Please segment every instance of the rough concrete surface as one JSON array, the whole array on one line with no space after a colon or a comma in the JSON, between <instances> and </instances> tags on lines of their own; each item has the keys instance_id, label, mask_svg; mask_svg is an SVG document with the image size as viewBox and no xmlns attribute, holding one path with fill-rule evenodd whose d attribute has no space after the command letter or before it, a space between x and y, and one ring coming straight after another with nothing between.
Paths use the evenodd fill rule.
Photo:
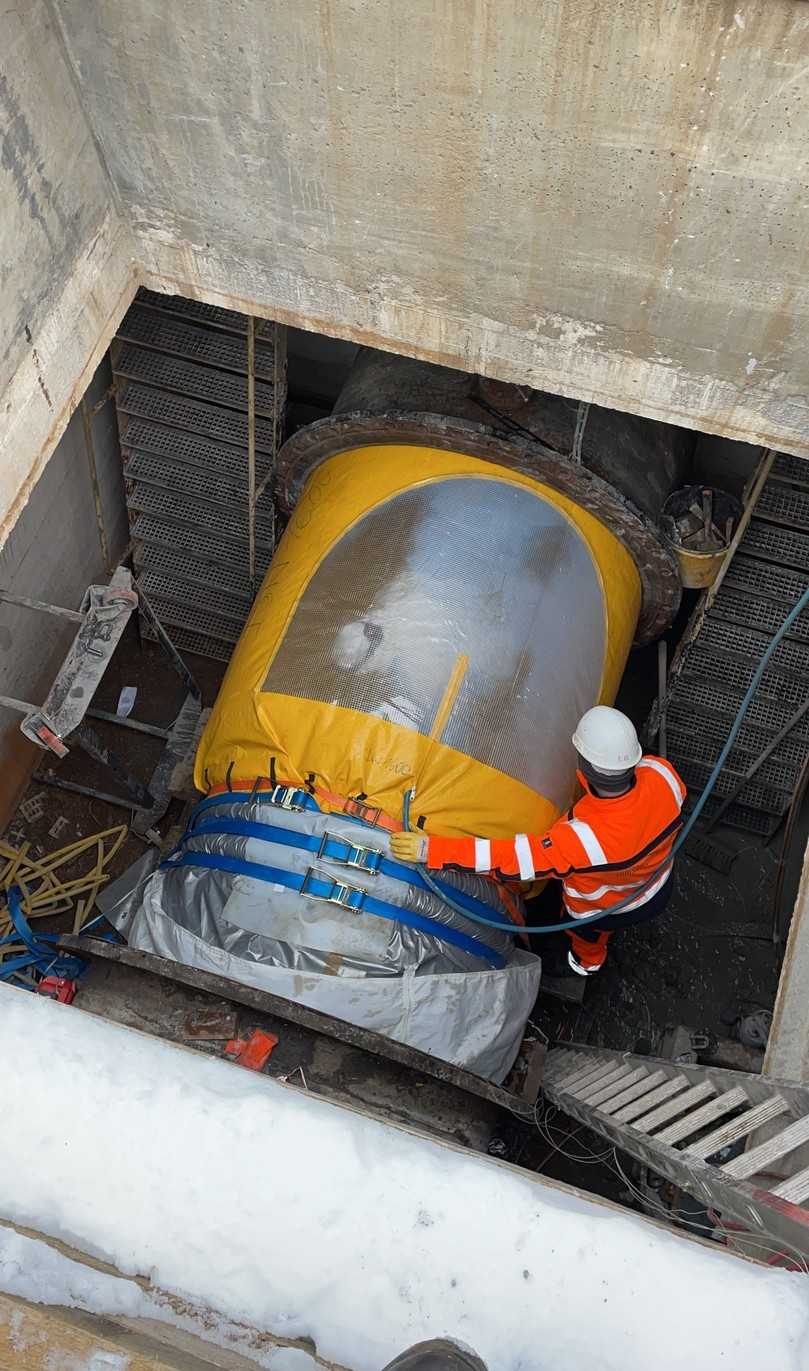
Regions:
<instances>
[{"instance_id":1,"label":"rough concrete surface","mask_svg":"<svg viewBox=\"0 0 809 1371\"><path fill-rule=\"evenodd\" d=\"M801 343L809 301L805 275L809 126L804 77L809 61L809 8L796 0L585 0L484 0L398 4L351 0L289 6L277 0L178 0L168 9L149 0L54 0L90 119L152 284L263 312L297 325L751 441L809 454L809 361Z\"/></svg>"},{"instance_id":2,"label":"rough concrete surface","mask_svg":"<svg viewBox=\"0 0 809 1371\"><path fill-rule=\"evenodd\" d=\"M0 10L0 542L16 519L109 342L109 337L134 288L131 242L81 104L59 32L43 0L32 0Z\"/></svg>"},{"instance_id":3,"label":"rough concrete surface","mask_svg":"<svg viewBox=\"0 0 809 1371\"><path fill-rule=\"evenodd\" d=\"M0 550L0 587L3 591L77 610L89 584L109 579L101 549L81 415L75 413L22 514ZM74 623L0 602L0 693L41 704L76 630ZM106 405L92 420L95 457L109 555L113 566L127 544L128 535L116 417L113 404ZM20 734L20 713L0 707L0 773L4 779L0 793L0 824L7 820L39 750ZM91 382L86 397L90 407L98 402L112 380L106 361Z\"/></svg>"}]
</instances>

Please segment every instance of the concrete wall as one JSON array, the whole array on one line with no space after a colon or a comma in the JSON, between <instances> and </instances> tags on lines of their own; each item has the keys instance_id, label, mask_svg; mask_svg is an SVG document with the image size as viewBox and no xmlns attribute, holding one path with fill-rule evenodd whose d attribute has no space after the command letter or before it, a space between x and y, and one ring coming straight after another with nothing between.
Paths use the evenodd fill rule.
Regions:
<instances>
[{"instance_id":1,"label":"concrete wall","mask_svg":"<svg viewBox=\"0 0 809 1371\"><path fill-rule=\"evenodd\" d=\"M75 413L0 553L0 589L77 610L88 584L108 579L101 552L81 414ZM65 620L0 603L0 693L41 704L76 629ZM120 454L114 404L107 404L92 421L95 455L107 537L113 565L120 557L128 539ZM44 755L19 732L20 714L0 706L0 828L7 821L34 762ZM88 404L93 405L103 395L112 378L106 359L93 379L87 393Z\"/></svg>"},{"instance_id":2,"label":"concrete wall","mask_svg":"<svg viewBox=\"0 0 809 1371\"><path fill-rule=\"evenodd\" d=\"M304 0L174 0L170 6L135 0L54 0L89 116L152 284L262 312L298 325L743 439L809 454L806 233L809 198L809 6L799 0L542 0Z\"/></svg>"},{"instance_id":3,"label":"concrete wall","mask_svg":"<svg viewBox=\"0 0 809 1371\"><path fill-rule=\"evenodd\" d=\"M83 109L58 28L44 0L25 0L25 4L0 6L0 543L19 513L106 346L111 331L134 286L132 240L118 210L116 199Z\"/></svg>"}]
</instances>

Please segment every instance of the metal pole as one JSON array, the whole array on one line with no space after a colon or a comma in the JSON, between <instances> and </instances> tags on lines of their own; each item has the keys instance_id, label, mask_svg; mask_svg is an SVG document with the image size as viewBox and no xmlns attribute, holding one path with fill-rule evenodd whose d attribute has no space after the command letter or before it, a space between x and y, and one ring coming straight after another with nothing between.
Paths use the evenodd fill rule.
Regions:
<instances>
[{"instance_id":1,"label":"metal pole","mask_svg":"<svg viewBox=\"0 0 809 1371\"><path fill-rule=\"evenodd\" d=\"M667 678L667 644L665 639L660 639L658 643L658 749L660 757L667 758L666 706Z\"/></svg>"},{"instance_id":2,"label":"metal pole","mask_svg":"<svg viewBox=\"0 0 809 1371\"><path fill-rule=\"evenodd\" d=\"M249 575L251 591L255 591L256 567L255 528L256 520L256 473L255 450L255 317L249 316L247 322L247 413L248 435L248 539Z\"/></svg>"},{"instance_id":3,"label":"metal pole","mask_svg":"<svg viewBox=\"0 0 809 1371\"><path fill-rule=\"evenodd\" d=\"M65 780L50 771L35 774L33 778L35 783L41 784L102 801L105 803L125 809L131 812L149 808L138 804L132 799L128 799L87 786Z\"/></svg>"},{"instance_id":4,"label":"metal pole","mask_svg":"<svg viewBox=\"0 0 809 1371\"><path fill-rule=\"evenodd\" d=\"M91 708L87 710L86 716L165 740L169 735L168 729L153 725L116 714L102 709Z\"/></svg>"},{"instance_id":5,"label":"metal pole","mask_svg":"<svg viewBox=\"0 0 809 1371\"><path fill-rule=\"evenodd\" d=\"M155 799L150 791L128 768L112 749L107 747L99 735L85 721L69 735L72 743L78 746L96 761L110 770L115 778L120 782L133 798L138 807L151 808Z\"/></svg>"},{"instance_id":6,"label":"metal pole","mask_svg":"<svg viewBox=\"0 0 809 1371\"><path fill-rule=\"evenodd\" d=\"M15 595L0 589L0 602L58 616L80 624L84 622L85 614L81 612L71 610L45 602Z\"/></svg>"},{"instance_id":7,"label":"metal pole","mask_svg":"<svg viewBox=\"0 0 809 1371\"><path fill-rule=\"evenodd\" d=\"M111 575L113 570L110 558L108 539L104 522L100 488L98 478L92 430L92 414L84 396L81 402L81 411L88 465L95 509L99 540L103 562L107 575Z\"/></svg>"}]
</instances>

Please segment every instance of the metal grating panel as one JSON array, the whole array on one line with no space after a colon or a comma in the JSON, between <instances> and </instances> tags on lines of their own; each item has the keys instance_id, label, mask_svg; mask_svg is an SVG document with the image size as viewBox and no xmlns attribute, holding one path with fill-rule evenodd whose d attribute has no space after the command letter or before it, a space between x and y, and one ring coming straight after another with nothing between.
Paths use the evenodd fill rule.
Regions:
<instances>
[{"instance_id":1,"label":"metal grating panel","mask_svg":"<svg viewBox=\"0 0 809 1371\"><path fill-rule=\"evenodd\" d=\"M704 681L687 676L682 682L683 689L678 692L678 700L686 708L689 703L730 723L735 715L741 695L719 677L720 666L714 663L712 671L707 672ZM753 698L745 716L745 722L774 733L784 727L805 698L805 693L793 682L785 682L783 690L771 700L758 692Z\"/></svg>"},{"instance_id":2,"label":"metal grating panel","mask_svg":"<svg viewBox=\"0 0 809 1371\"><path fill-rule=\"evenodd\" d=\"M757 810L734 802L722 815L722 825L753 833L768 839L778 826L780 815L773 816L767 812ZM708 820L713 817L722 802L721 798L709 797L702 811L702 818ZM696 801L696 794L690 794L685 808L690 809Z\"/></svg>"},{"instance_id":3,"label":"metal grating panel","mask_svg":"<svg viewBox=\"0 0 809 1371\"><path fill-rule=\"evenodd\" d=\"M788 805L791 790L790 786L780 786L777 781L773 783L764 783L762 779L763 766L738 795L739 802L772 813L782 813ZM712 769L710 765L683 758L678 762L678 770L689 788L701 790L707 781ZM724 768L720 774L712 794L723 799L731 794L742 779L741 775Z\"/></svg>"},{"instance_id":4,"label":"metal grating panel","mask_svg":"<svg viewBox=\"0 0 809 1371\"><path fill-rule=\"evenodd\" d=\"M757 665L755 661L744 663L704 648L699 641L689 653L680 678L683 682L694 677L714 683L717 696L737 692L736 705L725 703L720 709L734 714L742 696L751 683ZM774 701L785 700L792 705L792 713L800 705L805 694L797 681L768 669L764 673L756 693L757 698L769 697Z\"/></svg>"},{"instance_id":5,"label":"metal grating panel","mask_svg":"<svg viewBox=\"0 0 809 1371\"><path fill-rule=\"evenodd\" d=\"M158 619L166 626L180 627L204 637L214 638L233 645L238 639L240 626L228 620L221 619L200 606L195 607L180 605L173 601L150 597L150 603Z\"/></svg>"},{"instance_id":6,"label":"metal grating panel","mask_svg":"<svg viewBox=\"0 0 809 1371\"><path fill-rule=\"evenodd\" d=\"M171 295L140 288L135 301L135 306L144 306L158 310L164 315L171 315L204 323L207 326L246 336L247 317L238 312L178 295ZM259 337L272 341L276 327L273 321L263 320L258 322L257 332Z\"/></svg>"},{"instance_id":7,"label":"metal grating panel","mask_svg":"<svg viewBox=\"0 0 809 1371\"><path fill-rule=\"evenodd\" d=\"M667 733L670 750L681 759L703 764L710 769L718 759L723 743L718 739L708 738L693 731L681 731L675 728L669 728ZM798 755L794 760L785 759L774 754L759 767L755 774L756 779L766 786L790 790L797 780L808 749L805 745L795 749ZM727 773L740 777L758 757L757 753L741 753L734 747L726 763Z\"/></svg>"},{"instance_id":8,"label":"metal grating panel","mask_svg":"<svg viewBox=\"0 0 809 1371\"><path fill-rule=\"evenodd\" d=\"M759 561L739 553L732 560L723 580L722 589L727 585L782 603L783 616L802 594L806 584L806 576L790 570Z\"/></svg>"},{"instance_id":9,"label":"metal grating panel","mask_svg":"<svg viewBox=\"0 0 809 1371\"><path fill-rule=\"evenodd\" d=\"M735 654L756 666L763 656L770 642L770 635L732 623L725 622L716 615L712 614L705 618L699 637L700 646L716 652ZM785 638L772 656L768 670L793 674L803 679L809 677L809 648Z\"/></svg>"},{"instance_id":10,"label":"metal grating panel","mask_svg":"<svg viewBox=\"0 0 809 1371\"><path fill-rule=\"evenodd\" d=\"M248 583L247 318L200 302L141 291L121 326L112 354L127 500L139 584L181 649L226 660L249 612L253 588ZM256 329L256 477L262 482L272 470L275 450L282 437L286 382L286 332L279 326L265 322ZM270 488L256 510L256 580L263 576L274 546L275 516Z\"/></svg>"},{"instance_id":11,"label":"metal grating panel","mask_svg":"<svg viewBox=\"0 0 809 1371\"><path fill-rule=\"evenodd\" d=\"M246 527L247 513L247 502L245 489L202 468L190 468L147 454L133 453L128 456L124 469L125 479L188 495L203 502L242 510ZM274 525L274 514L271 496L266 492L257 507L256 527L263 525L271 534Z\"/></svg>"},{"instance_id":12,"label":"metal grating panel","mask_svg":"<svg viewBox=\"0 0 809 1371\"><path fill-rule=\"evenodd\" d=\"M801 533L779 528L752 518L740 545L743 552L780 565L792 567L802 570L809 568L809 537Z\"/></svg>"},{"instance_id":13,"label":"metal grating panel","mask_svg":"<svg viewBox=\"0 0 809 1371\"><path fill-rule=\"evenodd\" d=\"M247 402L247 387L245 378L173 357L162 355L126 343L112 361L115 375L214 404L246 412ZM255 381L256 414L272 417L274 402L273 387L265 382Z\"/></svg>"},{"instance_id":14,"label":"metal grating panel","mask_svg":"<svg viewBox=\"0 0 809 1371\"><path fill-rule=\"evenodd\" d=\"M767 482L758 499L755 512L756 518L784 525L790 528L809 530L809 494L792 489L788 486L778 483Z\"/></svg>"},{"instance_id":15,"label":"metal grating panel","mask_svg":"<svg viewBox=\"0 0 809 1371\"><path fill-rule=\"evenodd\" d=\"M167 601L193 609L199 609L227 622L233 622L240 631L251 606L242 599L234 597L217 587L209 586L204 589L156 572L151 566L141 574L138 583L151 603Z\"/></svg>"},{"instance_id":16,"label":"metal grating panel","mask_svg":"<svg viewBox=\"0 0 809 1371\"><path fill-rule=\"evenodd\" d=\"M247 452L247 424L246 415L132 383L121 388L117 395L118 408L124 412L171 427L175 427L238 447L242 456ZM256 446L269 453L273 450L273 431L271 422L256 418Z\"/></svg>"},{"instance_id":17,"label":"metal grating panel","mask_svg":"<svg viewBox=\"0 0 809 1371\"><path fill-rule=\"evenodd\" d=\"M180 652L198 655L228 663L232 654L232 644L186 630L178 626L172 626L171 639L174 645ZM141 633L146 638L156 642L156 637L145 619L141 618L140 623Z\"/></svg>"},{"instance_id":18,"label":"metal grating panel","mask_svg":"<svg viewBox=\"0 0 809 1371\"><path fill-rule=\"evenodd\" d=\"M140 573L145 570L146 565L157 574L178 584L185 582L191 592L199 589L207 591L216 586L243 601L246 613L252 597L246 567L243 571L237 561L215 563L198 560L174 548L163 547L157 544L150 544L147 549L143 544L135 544L136 569Z\"/></svg>"},{"instance_id":19,"label":"metal grating panel","mask_svg":"<svg viewBox=\"0 0 809 1371\"><path fill-rule=\"evenodd\" d=\"M132 539L148 547L157 546L174 551L178 550L190 553L195 559L215 565L233 563L240 569L247 570L247 557L245 549L234 550L234 545L223 540L214 533L203 531L195 526L186 527L161 520L150 515L142 514L135 521L132 527ZM269 564L272 550L258 546L256 559L259 575L263 574Z\"/></svg>"},{"instance_id":20,"label":"metal grating panel","mask_svg":"<svg viewBox=\"0 0 809 1371\"><path fill-rule=\"evenodd\" d=\"M127 504L129 508L154 515L169 523L180 523L203 530L243 546L247 544L247 525L244 511L227 511L222 508L194 502L191 498L180 499L175 495L153 486L137 484L127 491ZM256 543L268 548L272 547L272 523L265 517L256 519Z\"/></svg>"},{"instance_id":21,"label":"metal grating panel","mask_svg":"<svg viewBox=\"0 0 809 1371\"><path fill-rule=\"evenodd\" d=\"M226 478L247 491L247 458L245 452L231 446L209 441L176 428L168 428L122 414L121 445L126 455L134 451L144 452L186 467L201 467ZM257 453L256 467L257 479L262 479L270 465L268 453Z\"/></svg>"},{"instance_id":22,"label":"metal grating panel","mask_svg":"<svg viewBox=\"0 0 809 1371\"><path fill-rule=\"evenodd\" d=\"M247 343L244 334L239 337L165 316L158 311L133 305L127 313L118 331L118 337L133 344L173 355L205 365L245 376L247 368ZM274 350L271 345L256 341L255 375L272 382L274 373Z\"/></svg>"},{"instance_id":23,"label":"metal grating panel","mask_svg":"<svg viewBox=\"0 0 809 1371\"><path fill-rule=\"evenodd\" d=\"M698 711L694 705L679 702L670 706L667 712L667 732L670 737L676 735L682 739L682 745L677 751L708 760L710 754L715 761L727 738L732 721L730 714L715 716ZM777 730L765 730L749 726L745 719L729 758L734 769L743 770L768 746ZM797 727L781 741L773 755L787 766L800 767L809 748L809 716L806 716Z\"/></svg>"},{"instance_id":24,"label":"metal grating panel","mask_svg":"<svg viewBox=\"0 0 809 1371\"><path fill-rule=\"evenodd\" d=\"M744 589L728 586L724 581L714 601L714 613L727 622L748 625L763 632L770 638L783 622L791 606L783 601L756 597ZM787 637L809 643L809 612L803 612L792 626Z\"/></svg>"}]
</instances>

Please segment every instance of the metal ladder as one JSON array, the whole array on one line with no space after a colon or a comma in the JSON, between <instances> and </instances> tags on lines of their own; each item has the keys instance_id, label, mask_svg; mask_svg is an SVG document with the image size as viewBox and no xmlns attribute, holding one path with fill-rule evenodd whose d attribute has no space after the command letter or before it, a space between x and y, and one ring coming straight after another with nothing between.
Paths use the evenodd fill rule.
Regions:
<instances>
[{"instance_id":1,"label":"metal ladder","mask_svg":"<svg viewBox=\"0 0 809 1371\"><path fill-rule=\"evenodd\" d=\"M809 1086L712 1067L687 1065L661 1059L587 1047L555 1048L547 1056L543 1091L548 1100L702 1202L741 1223L748 1231L773 1238L809 1257L809 1172L808 1165L784 1181L767 1174L771 1166L809 1140ZM763 1142L752 1137L762 1129Z\"/></svg>"}]
</instances>

